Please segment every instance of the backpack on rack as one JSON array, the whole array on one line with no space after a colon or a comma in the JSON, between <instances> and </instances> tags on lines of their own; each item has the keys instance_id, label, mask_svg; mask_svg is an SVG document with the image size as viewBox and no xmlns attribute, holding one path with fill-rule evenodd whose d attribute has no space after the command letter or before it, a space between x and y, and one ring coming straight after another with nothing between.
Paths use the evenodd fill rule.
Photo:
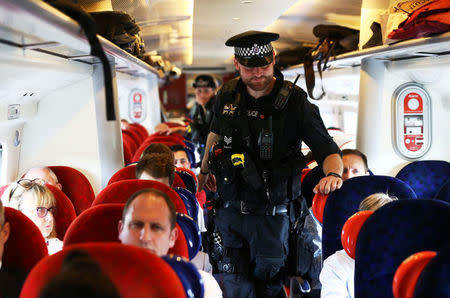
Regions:
<instances>
[{"instance_id":1,"label":"backpack on rack","mask_svg":"<svg viewBox=\"0 0 450 298\"><path fill-rule=\"evenodd\" d=\"M433 1L423 1L426 5L414 6L417 1L406 1L396 5L395 9L408 17L404 21L399 24L398 28L389 33L388 38L392 41L404 40L408 39L425 37L443 33L450 31L450 0L435 0Z\"/></svg>"},{"instance_id":2,"label":"backpack on rack","mask_svg":"<svg viewBox=\"0 0 450 298\"><path fill-rule=\"evenodd\" d=\"M322 73L327 67L327 63L330 57L338 55L347 52L355 50L358 48L359 38L359 30L356 30L349 28L336 25L318 25L313 28L314 35L319 38L319 42L317 46L310 51L304 58L304 68L306 85L309 97L313 99L320 100L325 94L325 92L322 85L321 95L316 97L312 94L315 86L315 81L313 65L314 61L317 61L317 68L320 78L322 78Z\"/></svg>"},{"instance_id":3,"label":"backpack on rack","mask_svg":"<svg viewBox=\"0 0 450 298\"><path fill-rule=\"evenodd\" d=\"M100 12L91 12L90 14L96 22L98 33L124 50L139 58L143 58L145 50L144 49L144 43L140 36L139 37L140 27L135 22L130 15L125 12L119 11L104 11Z\"/></svg>"}]
</instances>

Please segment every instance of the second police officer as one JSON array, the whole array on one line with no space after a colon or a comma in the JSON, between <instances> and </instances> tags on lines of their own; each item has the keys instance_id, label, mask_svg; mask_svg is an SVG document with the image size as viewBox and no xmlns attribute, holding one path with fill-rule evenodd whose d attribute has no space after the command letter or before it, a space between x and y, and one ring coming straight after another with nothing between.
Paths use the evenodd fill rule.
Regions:
<instances>
[{"instance_id":1,"label":"second police officer","mask_svg":"<svg viewBox=\"0 0 450 298\"><path fill-rule=\"evenodd\" d=\"M196 77L193 86L195 89L195 96L196 102L193 109L192 120L190 127L191 139L195 145L200 156L202 158L204 153L204 149L212 118L212 108L214 104L216 85L213 77L209 75L204 74Z\"/></svg>"},{"instance_id":2,"label":"second police officer","mask_svg":"<svg viewBox=\"0 0 450 298\"><path fill-rule=\"evenodd\" d=\"M328 134L316 107L307 100L306 94L302 89L283 79L283 75L274 66L275 56L271 43L279 38L279 34L255 31L248 31L230 38L225 45L234 47L234 66L241 76L224 84L218 92L213 110L214 114L211 125L211 130L208 136L204 155L199 176L199 188L209 184L209 174L211 170L216 177L219 205L216 210L215 223L223 244L224 252L218 267L224 274L224 288L228 297L285 297L283 286L284 277L283 272L286 262L288 250L289 222L288 209L290 201L297 199L300 195L300 174L305 165L304 157L301 152L301 141L305 142L313 152L316 159L322 166L326 177L321 180L315 188L316 192L328 193L341 187L342 162L340 150Z\"/></svg>"}]
</instances>

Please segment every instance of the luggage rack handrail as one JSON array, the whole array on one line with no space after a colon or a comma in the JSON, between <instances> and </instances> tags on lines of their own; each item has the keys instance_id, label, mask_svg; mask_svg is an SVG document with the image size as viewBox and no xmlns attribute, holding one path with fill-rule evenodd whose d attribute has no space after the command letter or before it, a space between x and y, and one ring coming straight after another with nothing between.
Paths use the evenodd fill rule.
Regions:
<instances>
[{"instance_id":1,"label":"luggage rack handrail","mask_svg":"<svg viewBox=\"0 0 450 298\"><path fill-rule=\"evenodd\" d=\"M89 61L90 49L89 43L80 26L75 21L44 2L35 0L21 1L8 0L4 1L0 1L0 32L3 31L2 37L0 43L4 43L22 48L26 50L33 50L68 59L92 64L97 62L94 60ZM154 68L123 50L111 42L100 36L98 37L110 61L120 67L120 72L126 73L136 76L147 76L149 75L159 77L158 72Z\"/></svg>"}]
</instances>

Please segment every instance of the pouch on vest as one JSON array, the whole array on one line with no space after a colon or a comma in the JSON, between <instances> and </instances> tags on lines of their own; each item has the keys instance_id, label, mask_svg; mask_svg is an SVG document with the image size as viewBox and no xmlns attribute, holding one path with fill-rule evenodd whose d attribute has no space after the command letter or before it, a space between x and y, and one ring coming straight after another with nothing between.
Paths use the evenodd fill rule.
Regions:
<instances>
[{"instance_id":1,"label":"pouch on vest","mask_svg":"<svg viewBox=\"0 0 450 298\"><path fill-rule=\"evenodd\" d=\"M309 212L305 199L301 197L290 202L290 215L291 223L289 239L289 251L287 263L288 265L288 274L292 276L303 276L308 272L312 262L314 252L309 249L302 232L304 225L305 219Z\"/></svg>"}]
</instances>

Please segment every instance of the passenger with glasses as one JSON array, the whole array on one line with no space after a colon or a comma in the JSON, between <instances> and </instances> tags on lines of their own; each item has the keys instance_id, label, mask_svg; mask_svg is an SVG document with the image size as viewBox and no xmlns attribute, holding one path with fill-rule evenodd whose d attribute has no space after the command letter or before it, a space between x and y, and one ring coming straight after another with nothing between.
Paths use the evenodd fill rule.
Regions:
<instances>
[{"instance_id":1,"label":"passenger with glasses","mask_svg":"<svg viewBox=\"0 0 450 298\"><path fill-rule=\"evenodd\" d=\"M38 178L32 180L28 179L21 179L15 183L12 183L5 191L1 198L4 206L10 207L20 211L28 217L38 227L46 241L48 248L49 254L56 253L62 249L63 242L57 238L56 234L54 213L56 212L56 200L53 194L49 189L45 187L45 180Z\"/></svg>"}]
</instances>

